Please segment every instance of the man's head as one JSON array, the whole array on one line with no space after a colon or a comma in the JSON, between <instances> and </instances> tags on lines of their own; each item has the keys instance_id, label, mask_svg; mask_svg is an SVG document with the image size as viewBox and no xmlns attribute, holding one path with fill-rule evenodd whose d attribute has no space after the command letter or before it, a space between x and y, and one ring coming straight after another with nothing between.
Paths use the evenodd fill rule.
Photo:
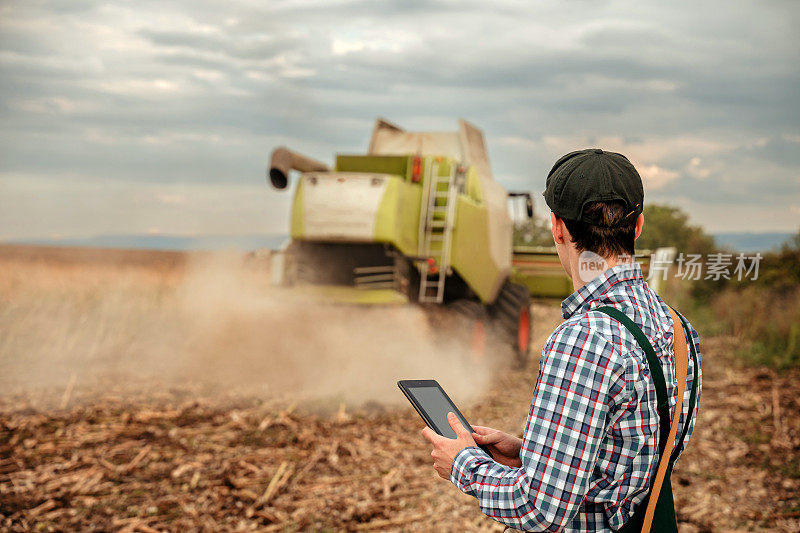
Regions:
<instances>
[{"instance_id":1,"label":"man's head","mask_svg":"<svg viewBox=\"0 0 800 533\"><path fill-rule=\"evenodd\" d=\"M552 231L561 262L576 287L589 280L579 280L575 274L580 254L584 252L591 252L600 256L609 267L634 256L634 241L641 232L643 221L642 211L644 196L642 181L637 171L626 157L620 154L596 149L587 149L569 153L558 160L548 175L544 197L551 210Z\"/></svg>"}]
</instances>

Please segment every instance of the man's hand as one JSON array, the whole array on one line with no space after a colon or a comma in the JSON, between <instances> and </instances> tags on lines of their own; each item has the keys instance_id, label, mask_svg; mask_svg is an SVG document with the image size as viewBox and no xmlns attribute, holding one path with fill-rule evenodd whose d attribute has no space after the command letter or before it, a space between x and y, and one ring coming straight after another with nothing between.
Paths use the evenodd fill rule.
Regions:
<instances>
[{"instance_id":1,"label":"man's hand","mask_svg":"<svg viewBox=\"0 0 800 533\"><path fill-rule=\"evenodd\" d=\"M450 480L450 475L454 459L459 452L465 448L475 446L475 441L469 431L464 428L455 414L449 411L447 418L450 425L457 437L456 439L451 439L439 435L430 428L426 426L421 432L422 436L428 440L433 446L431 454L434 460L434 468L441 477L446 480Z\"/></svg>"},{"instance_id":2,"label":"man's hand","mask_svg":"<svg viewBox=\"0 0 800 533\"><path fill-rule=\"evenodd\" d=\"M523 440L498 430L481 426L473 426L474 432L472 436L477 444L486 446L490 451L492 456L495 461L506 466L517 468L521 467L520 452Z\"/></svg>"}]
</instances>

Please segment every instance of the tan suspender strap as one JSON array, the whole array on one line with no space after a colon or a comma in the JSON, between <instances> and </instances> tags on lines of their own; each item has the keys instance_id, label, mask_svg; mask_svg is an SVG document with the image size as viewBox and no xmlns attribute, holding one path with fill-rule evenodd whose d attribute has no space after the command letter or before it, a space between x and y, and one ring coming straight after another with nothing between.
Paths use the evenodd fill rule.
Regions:
<instances>
[{"instance_id":1,"label":"tan suspender strap","mask_svg":"<svg viewBox=\"0 0 800 533\"><path fill-rule=\"evenodd\" d=\"M657 473L652 486L642 529L642 533L649 533L652 523L657 502L670 460L671 452L673 448L682 409L683 399L685 391L688 371L688 358L687 343L681 321L674 309L670 308L674 329L674 348L675 370L678 388L677 400L671 424L667 443L658 464Z\"/></svg>"}]
</instances>

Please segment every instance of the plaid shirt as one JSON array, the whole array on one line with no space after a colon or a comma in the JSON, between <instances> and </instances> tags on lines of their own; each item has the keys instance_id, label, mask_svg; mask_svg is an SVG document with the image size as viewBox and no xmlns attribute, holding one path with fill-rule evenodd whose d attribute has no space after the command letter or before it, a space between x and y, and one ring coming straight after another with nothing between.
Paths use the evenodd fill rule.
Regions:
<instances>
[{"instance_id":1,"label":"plaid shirt","mask_svg":"<svg viewBox=\"0 0 800 533\"><path fill-rule=\"evenodd\" d=\"M526 425L520 457L523 467L513 468L500 465L478 447L465 448L455 457L450 480L464 492L477 498L482 511L495 521L526 531L608 531L620 529L646 495L657 468L659 427L655 386L649 374L646 357L632 335L618 322L594 308L610 304L627 314L644 332L662 363L672 416L677 397L673 347L673 324L667 305L645 283L638 263L613 266L562 301L564 321L550 336L543 348L538 379ZM694 368L690 357L686 391L682 402L681 425L687 415L692 380L699 379L698 396L702 380L701 368ZM690 327L692 340L700 357L698 333ZM684 445L688 443L694 424L696 409Z\"/></svg>"}]
</instances>

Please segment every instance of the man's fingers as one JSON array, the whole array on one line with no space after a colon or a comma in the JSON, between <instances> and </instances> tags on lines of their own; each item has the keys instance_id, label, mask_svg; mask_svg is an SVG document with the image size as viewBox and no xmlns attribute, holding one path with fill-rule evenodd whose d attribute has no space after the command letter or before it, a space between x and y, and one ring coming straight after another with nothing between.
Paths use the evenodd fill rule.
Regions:
<instances>
[{"instance_id":1,"label":"man's fingers","mask_svg":"<svg viewBox=\"0 0 800 533\"><path fill-rule=\"evenodd\" d=\"M463 436L470 436L470 434L463 426L458 418L453 412L449 412L447 415L448 422L458 437Z\"/></svg>"},{"instance_id":2,"label":"man's fingers","mask_svg":"<svg viewBox=\"0 0 800 533\"><path fill-rule=\"evenodd\" d=\"M476 443L483 444L493 444L498 442L502 440L503 434L497 430L492 433L486 434L480 434L476 432L472 435Z\"/></svg>"},{"instance_id":3,"label":"man's fingers","mask_svg":"<svg viewBox=\"0 0 800 533\"><path fill-rule=\"evenodd\" d=\"M427 440L433 444L435 443L434 439L439 436L432 430L432 429L427 426L421 430L421 435Z\"/></svg>"},{"instance_id":4,"label":"man's fingers","mask_svg":"<svg viewBox=\"0 0 800 533\"><path fill-rule=\"evenodd\" d=\"M421 432L421 435L433 445L436 446L442 439L451 440L438 434L433 430L429 427L426 426Z\"/></svg>"}]
</instances>

